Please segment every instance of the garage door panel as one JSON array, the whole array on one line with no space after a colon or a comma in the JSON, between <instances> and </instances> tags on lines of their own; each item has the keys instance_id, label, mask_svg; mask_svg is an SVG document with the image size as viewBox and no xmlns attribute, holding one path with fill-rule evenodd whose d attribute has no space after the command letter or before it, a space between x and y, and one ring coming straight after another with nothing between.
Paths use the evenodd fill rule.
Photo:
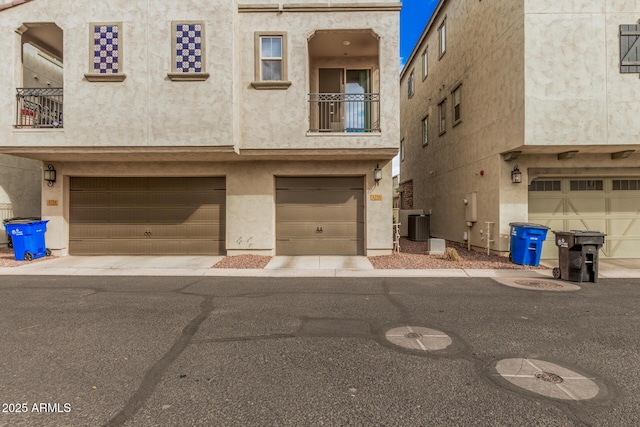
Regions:
<instances>
[{"instance_id":1,"label":"garage door panel","mask_svg":"<svg viewBox=\"0 0 640 427\"><path fill-rule=\"evenodd\" d=\"M334 205L339 205L354 206L363 204L362 197L358 194L354 194L354 190L340 191L320 191L316 190L302 191L297 190L295 191L281 191L277 193L276 203L281 204L299 204L321 206L329 204Z\"/></svg>"},{"instance_id":2,"label":"garage door panel","mask_svg":"<svg viewBox=\"0 0 640 427\"><path fill-rule=\"evenodd\" d=\"M532 215L557 216L564 216L564 201L562 197L557 198L543 199L535 199L535 203L529 203L529 214Z\"/></svg>"},{"instance_id":3,"label":"garage door panel","mask_svg":"<svg viewBox=\"0 0 640 427\"><path fill-rule=\"evenodd\" d=\"M306 222L339 221L348 221L363 222L364 218L363 209L356 206L312 206L290 205L278 205L278 221L284 223L305 221Z\"/></svg>"},{"instance_id":4,"label":"garage door panel","mask_svg":"<svg viewBox=\"0 0 640 427\"><path fill-rule=\"evenodd\" d=\"M623 198L611 197L610 200L611 211L619 215L629 214L637 218L640 213L640 191L636 197L625 197Z\"/></svg>"},{"instance_id":5,"label":"garage door panel","mask_svg":"<svg viewBox=\"0 0 640 427\"><path fill-rule=\"evenodd\" d=\"M600 199L578 199L574 197L571 197L568 202L567 211L567 215L602 215L603 212L605 212L606 206L605 198L602 195Z\"/></svg>"},{"instance_id":6,"label":"garage door panel","mask_svg":"<svg viewBox=\"0 0 640 427\"><path fill-rule=\"evenodd\" d=\"M71 177L70 219L70 253L91 255L121 254L125 255L162 254L206 254L211 255L225 253L225 191L212 188L224 187L224 178L152 178L146 177L124 178L75 178Z\"/></svg>"},{"instance_id":7,"label":"garage door panel","mask_svg":"<svg viewBox=\"0 0 640 427\"><path fill-rule=\"evenodd\" d=\"M279 234L279 237L283 239L299 238L342 238L346 236L354 236L358 239L363 239L363 227L356 223L352 222L341 223L337 222L327 223L305 222L299 222L297 223L291 223L285 226ZM317 232L318 228L323 231Z\"/></svg>"},{"instance_id":8,"label":"garage door panel","mask_svg":"<svg viewBox=\"0 0 640 427\"><path fill-rule=\"evenodd\" d=\"M345 188L352 189L364 189L364 179L360 175L359 177L277 177L277 189L319 189L326 190L331 189L344 190Z\"/></svg>"}]
</instances>

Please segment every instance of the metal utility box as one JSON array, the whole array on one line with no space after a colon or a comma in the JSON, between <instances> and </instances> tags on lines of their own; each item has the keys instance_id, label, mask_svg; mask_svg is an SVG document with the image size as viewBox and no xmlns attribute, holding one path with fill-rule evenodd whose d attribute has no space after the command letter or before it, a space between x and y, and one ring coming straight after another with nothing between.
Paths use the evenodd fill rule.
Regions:
<instances>
[{"instance_id":1,"label":"metal utility box","mask_svg":"<svg viewBox=\"0 0 640 427\"><path fill-rule=\"evenodd\" d=\"M599 250L604 244L606 234L596 231L588 231L572 230L570 231L554 231L555 237L555 242L558 247L559 255L559 267L553 269L553 277L575 282L598 282Z\"/></svg>"},{"instance_id":2,"label":"metal utility box","mask_svg":"<svg viewBox=\"0 0 640 427\"><path fill-rule=\"evenodd\" d=\"M408 220L408 239L414 241L427 241L430 236L430 215L421 214L423 215L409 215Z\"/></svg>"}]
</instances>

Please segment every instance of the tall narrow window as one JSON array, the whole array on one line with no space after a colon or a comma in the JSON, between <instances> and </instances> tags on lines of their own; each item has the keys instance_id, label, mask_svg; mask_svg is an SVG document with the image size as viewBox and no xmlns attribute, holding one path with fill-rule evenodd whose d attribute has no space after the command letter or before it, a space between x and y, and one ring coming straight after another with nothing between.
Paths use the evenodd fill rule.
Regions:
<instances>
[{"instance_id":1,"label":"tall narrow window","mask_svg":"<svg viewBox=\"0 0 640 427\"><path fill-rule=\"evenodd\" d=\"M257 89L285 89L292 83L287 81L287 35L283 32L255 32L255 80L251 85Z\"/></svg>"},{"instance_id":2,"label":"tall narrow window","mask_svg":"<svg viewBox=\"0 0 640 427\"><path fill-rule=\"evenodd\" d=\"M427 116L422 119L422 142L423 146L425 146L429 143L428 136L428 116Z\"/></svg>"},{"instance_id":3,"label":"tall narrow window","mask_svg":"<svg viewBox=\"0 0 640 427\"><path fill-rule=\"evenodd\" d=\"M443 56L446 51L446 17L445 19L439 28L438 33L439 31L439 52L441 58Z\"/></svg>"},{"instance_id":4,"label":"tall narrow window","mask_svg":"<svg viewBox=\"0 0 640 427\"><path fill-rule=\"evenodd\" d=\"M441 135L445 133L446 131L446 99L439 104L439 131Z\"/></svg>"},{"instance_id":5,"label":"tall narrow window","mask_svg":"<svg viewBox=\"0 0 640 427\"><path fill-rule=\"evenodd\" d=\"M409 76L407 85L408 93L408 98L414 97L413 96L415 92L415 75L414 70L412 70Z\"/></svg>"},{"instance_id":6,"label":"tall narrow window","mask_svg":"<svg viewBox=\"0 0 640 427\"><path fill-rule=\"evenodd\" d=\"M122 23L96 23L90 24L90 37L91 41L90 58L90 72L85 74L85 78L90 81L122 81L126 77L123 73L122 48Z\"/></svg>"},{"instance_id":7,"label":"tall narrow window","mask_svg":"<svg viewBox=\"0 0 640 427\"><path fill-rule=\"evenodd\" d=\"M206 80L210 74L205 72L205 43L204 23L200 21L172 21L172 72L168 74L169 79L176 81L189 80Z\"/></svg>"},{"instance_id":8,"label":"tall narrow window","mask_svg":"<svg viewBox=\"0 0 640 427\"><path fill-rule=\"evenodd\" d=\"M402 139L400 145L400 160L403 161L404 161L405 157L405 141L406 140Z\"/></svg>"},{"instance_id":9,"label":"tall narrow window","mask_svg":"<svg viewBox=\"0 0 640 427\"><path fill-rule=\"evenodd\" d=\"M427 77L428 73L428 47L426 47L422 54L422 76L423 80Z\"/></svg>"},{"instance_id":10,"label":"tall narrow window","mask_svg":"<svg viewBox=\"0 0 640 427\"><path fill-rule=\"evenodd\" d=\"M453 124L454 126L461 121L461 86L459 86L452 92L453 98Z\"/></svg>"}]
</instances>

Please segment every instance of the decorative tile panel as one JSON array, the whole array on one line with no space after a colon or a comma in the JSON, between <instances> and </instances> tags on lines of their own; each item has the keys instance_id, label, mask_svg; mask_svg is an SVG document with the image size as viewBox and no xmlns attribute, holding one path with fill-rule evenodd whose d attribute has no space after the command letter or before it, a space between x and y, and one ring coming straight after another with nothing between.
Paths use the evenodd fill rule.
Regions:
<instances>
[{"instance_id":1,"label":"decorative tile panel","mask_svg":"<svg viewBox=\"0 0 640 427\"><path fill-rule=\"evenodd\" d=\"M200 23L177 23L175 26L175 68L176 72L189 73L199 73L203 71L203 25Z\"/></svg>"},{"instance_id":2,"label":"decorative tile panel","mask_svg":"<svg viewBox=\"0 0 640 427\"><path fill-rule=\"evenodd\" d=\"M92 72L102 74L116 74L121 72L120 68L119 53L120 26L116 24L93 25L93 45L94 51Z\"/></svg>"}]
</instances>

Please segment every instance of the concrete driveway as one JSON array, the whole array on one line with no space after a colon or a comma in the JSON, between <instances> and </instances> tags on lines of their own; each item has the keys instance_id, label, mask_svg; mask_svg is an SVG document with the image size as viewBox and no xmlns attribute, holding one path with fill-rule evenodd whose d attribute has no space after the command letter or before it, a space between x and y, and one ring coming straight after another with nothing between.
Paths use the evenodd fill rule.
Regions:
<instances>
[{"instance_id":1,"label":"concrete driveway","mask_svg":"<svg viewBox=\"0 0 640 427\"><path fill-rule=\"evenodd\" d=\"M640 322L640 281L634 279L604 280L557 293L552 281L519 279L520 288L488 278L318 278L4 276L0 278L0 380L0 401L8 405L0 415L0 426L168 425L209 425L224 426L377 425L570 426L593 425L634 426L640 424L640 342L637 327Z\"/></svg>"}]
</instances>

